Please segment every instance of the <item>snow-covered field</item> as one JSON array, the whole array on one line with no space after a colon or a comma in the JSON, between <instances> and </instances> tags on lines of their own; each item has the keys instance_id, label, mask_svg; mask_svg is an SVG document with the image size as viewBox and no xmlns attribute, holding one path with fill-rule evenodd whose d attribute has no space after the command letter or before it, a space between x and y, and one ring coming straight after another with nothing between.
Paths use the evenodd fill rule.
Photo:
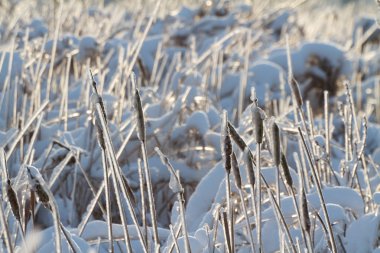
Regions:
<instances>
[{"instance_id":1,"label":"snow-covered field","mask_svg":"<svg viewBox=\"0 0 380 253\"><path fill-rule=\"evenodd\" d=\"M55 1L1 0L0 5L0 170L2 189L0 211L0 252L268 252L380 252L380 66L380 29L377 19L378 8L375 1L193 1L163 0L105 1L69 0Z\"/></svg>"}]
</instances>

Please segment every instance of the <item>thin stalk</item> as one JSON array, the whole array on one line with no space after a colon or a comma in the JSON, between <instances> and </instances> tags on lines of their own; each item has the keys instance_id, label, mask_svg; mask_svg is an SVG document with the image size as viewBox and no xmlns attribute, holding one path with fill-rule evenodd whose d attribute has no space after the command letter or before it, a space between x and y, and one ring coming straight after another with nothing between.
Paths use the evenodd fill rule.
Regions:
<instances>
[{"instance_id":1,"label":"thin stalk","mask_svg":"<svg viewBox=\"0 0 380 253\"><path fill-rule=\"evenodd\" d=\"M8 224L6 220L2 204L0 204L0 217L2 225L2 230L6 230L4 232L2 231L4 235L4 238L7 249L9 253L14 253L11 241L11 237L9 231ZM3 200L1 200L1 203L3 203Z\"/></svg>"},{"instance_id":2,"label":"thin stalk","mask_svg":"<svg viewBox=\"0 0 380 253\"><path fill-rule=\"evenodd\" d=\"M266 181L264 177L265 176L260 175L261 178L262 176L262 179L267 188L268 195L270 196L270 200L277 214L276 216L278 220L278 222L282 224L283 225L284 231L288 238L290 244L294 253L297 252L299 252L295 249L295 245L291 236L288 228L284 217L278 204L275 200L275 198L270 190L270 187Z\"/></svg>"},{"instance_id":3,"label":"thin stalk","mask_svg":"<svg viewBox=\"0 0 380 253\"><path fill-rule=\"evenodd\" d=\"M50 102L46 101L41 105L41 106L33 115L28 121L18 134L17 136L10 147L6 155L6 160L10 160L9 159L17 145L20 140L29 128L33 122L42 112L48 104Z\"/></svg>"},{"instance_id":4,"label":"thin stalk","mask_svg":"<svg viewBox=\"0 0 380 253\"><path fill-rule=\"evenodd\" d=\"M123 204L120 197L120 193L119 191L115 191L116 199L119 210L119 212L122 224L125 243L126 245L127 252L131 253L132 251L133 253L132 249L128 231L127 227L128 227L123 206ZM116 179L116 173L111 173L112 178L114 187L115 189L122 188L123 188L120 184L120 180L119 183ZM114 166L114 163L113 165L110 166ZM115 171L115 169L112 170ZM138 227L137 228L139 231Z\"/></svg>"},{"instance_id":5,"label":"thin stalk","mask_svg":"<svg viewBox=\"0 0 380 253\"><path fill-rule=\"evenodd\" d=\"M227 250L228 253L233 253L232 249L230 233L229 232L228 220L228 216L226 212L224 210L222 213L222 222L224 235L225 239L225 243Z\"/></svg>"},{"instance_id":6,"label":"thin stalk","mask_svg":"<svg viewBox=\"0 0 380 253\"><path fill-rule=\"evenodd\" d=\"M257 180L256 189L257 210L256 212L257 218L257 238L258 248L258 252L262 252L262 248L261 225L261 183L260 168L261 164L260 162L261 144L257 142L256 157L256 175L255 175Z\"/></svg>"},{"instance_id":7,"label":"thin stalk","mask_svg":"<svg viewBox=\"0 0 380 253\"><path fill-rule=\"evenodd\" d=\"M312 174L317 190L320 201L327 225L328 233L331 245L331 249L333 253L337 253L337 251L334 237L329 217L325 203L320 183L316 173L314 165L312 161L311 155L306 144L305 140L300 128L298 126L298 131L305 149L310 166Z\"/></svg>"},{"instance_id":8,"label":"thin stalk","mask_svg":"<svg viewBox=\"0 0 380 253\"><path fill-rule=\"evenodd\" d=\"M153 237L154 243L155 244L154 248L158 246L159 246L158 230L157 227L156 212L153 193L153 189L152 184L150 171L147 158L145 143L141 141L141 150L143 161L144 167L145 179L147 183L147 187L149 204L153 233Z\"/></svg>"},{"instance_id":9,"label":"thin stalk","mask_svg":"<svg viewBox=\"0 0 380 253\"><path fill-rule=\"evenodd\" d=\"M147 233L146 214L145 192L146 184L144 176L144 172L141 165L141 160L139 157L138 162L138 169L140 188L141 204L142 208L141 213L142 225L144 229L144 235L145 243L147 243Z\"/></svg>"},{"instance_id":10,"label":"thin stalk","mask_svg":"<svg viewBox=\"0 0 380 253\"><path fill-rule=\"evenodd\" d=\"M246 205L245 204L243 193L241 189L239 189L239 194L241 202L241 207L242 205L243 212L246 222L246 227L248 236L250 241L251 251L252 252L254 253L255 251L254 242L251 230L250 221L249 223L249 218Z\"/></svg>"},{"instance_id":11,"label":"thin stalk","mask_svg":"<svg viewBox=\"0 0 380 253\"><path fill-rule=\"evenodd\" d=\"M113 240L112 223L112 217L111 206L110 193L111 187L110 189L108 174L108 166L106 157L105 150L102 150L102 160L104 176L105 188L106 204L107 224L108 231L109 247L109 252L114 252Z\"/></svg>"}]
</instances>

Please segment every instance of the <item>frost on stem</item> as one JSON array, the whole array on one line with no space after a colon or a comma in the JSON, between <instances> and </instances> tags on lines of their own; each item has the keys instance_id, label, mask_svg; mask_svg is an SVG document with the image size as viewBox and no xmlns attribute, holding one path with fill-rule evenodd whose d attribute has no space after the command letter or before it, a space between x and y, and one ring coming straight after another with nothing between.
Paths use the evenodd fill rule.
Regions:
<instances>
[{"instance_id":1,"label":"frost on stem","mask_svg":"<svg viewBox=\"0 0 380 253\"><path fill-rule=\"evenodd\" d=\"M102 117L103 116L106 123L106 124L108 123L105 108L104 103L102 97L100 96L96 87L96 81L95 81L91 71L90 70L90 74L92 81L92 85L94 93L91 97L91 100L93 103L95 107L97 103L100 105L102 113Z\"/></svg>"},{"instance_id":2,"label":"frost on stem","mask_svg":"<svg viewBox=\"0 0 380 253\"><path fill-rule=\"evenodd\" d=\"M183 191L184 191L179 179L174 169L166 155L164 155L158 147L155 147L155 151L156 151L160 158L162 163L167 167L170 173L170 175L169 188L175 193L183 193Z\"/></svg>"}]
</instances>

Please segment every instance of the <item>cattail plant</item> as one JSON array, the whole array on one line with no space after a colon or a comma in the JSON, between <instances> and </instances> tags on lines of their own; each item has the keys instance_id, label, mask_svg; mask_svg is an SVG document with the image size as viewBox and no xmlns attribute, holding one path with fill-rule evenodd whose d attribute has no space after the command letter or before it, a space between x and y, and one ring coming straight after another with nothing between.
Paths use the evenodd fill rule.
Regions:
<instances>
[{"instance_id":1,"label":"cattail plant","mask_svg":"<svg viewBox=\"0 0 380 253\"><path fill-rule=\"evenodd\" d=\"M20 226L20 227L22 231L22 227L20 214L20 210L18 202L17 196L11 184L11 183L10 179L7 179L7 184L6 189L8 200L10 203L12 212L14 216L18 222ZM25 233L23 232L22 232L23 234Z\"/></svg>"},{"instance_id":2,"label":"cattail plant","mask_svg":"<svg viewBox=\"0 0 380 253\"><path fill-rule=\"evenodd\" d=\"M148 252L147 251L141 231L139 227L137 218L134 209L133 199L134 199L131 195L132 191L127 183L123 178L120 167L118 164L115 152L112 143L107 123L106 111L101 97L98 93L95 81L90 70L90 72L94 94L92 98L96 108L97 115L97 119L99 119L101 130L102 131L98 130L98 133L103 135L103 138L99 138L101 145L105 144L106 152L106 157L109 162L111 170L110 174L111 174L116 194L116 198L120 213L120 215L123 226L124 237L127 249L130 253L131 249L128 232L126 218L124 214L122 203L119 194L120 190L124 197L126 198L128 207L132 217L134 224L139 228L137 229L139 240L143 247L144 252ZM104 143L101 141L104 140Z\"/></svg>"},{"instance_id":3,"label":"cattail plant","mask_svg":"<svg viewBox=\"0 0 380 253\"><path fill-rule=\"evenodd\" d=\"M257 227L257 234L258 252L262 252L262 248L261 227L261 173L260 171L261 167L260 159L261 151L261 145L263 141L263 135L264 129L263 127L264 113L261 108L257 104L257 100L255 105L253 106L252 111L252 117L254 128L254 134L256 141L256 171L255 171L257 181L256 188L256 199L257 205L256 203Z\"/></svg>"},{"instance_id":4,"label":"cattail plant","mask_svg":"<svg viewBox=\"0 0 380 253\"><path fill-rule=\"evenodd\" d=\"M42 177L37 168L30 166L26 167L27 171L30 185L31 185L32 189L37 195L40 202L48 209L52 211L55 231L55 246L56 252L60 253L62 249L61 244L61 239L59 219L59 215L58 210L54 201L54 197L47 188L45 183Z\"/></svg>"},{"instance_id":5,"label":"cattail plant","mask_svg":"<svg viewBox=\"0 0 380 253\"><path fill-rule=\"evenodd\" d=\"M237 145L244 153L243 155L246 166L245 166L248 177L248 181L250 193L252 208L252 210L255 215L255 216L257 220L257 213L255 203L254 191L255 187L256 179L254 167L255 164L254 157L251 151L248 146L230 122L228 122L228 127L232 138ZM241 198L243 198L243 196L241 193Z\"/></svg>"},{"instance_id":6,"label":"cattail plant","mask_svg":"<svg viewBox=\"0 0 380 253\"><path fill-rule=\"evenodd\" d=\"M18 200L17 195L12 185L10 180L7 166L6 155L4 149L0 148L0 165L2 168L2 170L6 179L6 192L11 208L11 210L19 225L22 232L22 235L24 239L24 233L22 223L21 221L20 208Z\"/></svg>"},{"instance_id":7,"label":"cattail plant","mask_svg":"<svg viewBox=\"0 0 380 253\"><path fill-rule=\"evenodd\" d=\"M231 200L230 195L231 191L230 182L231 166L232 144L228 126L227 123L227 112L225 111L224 110L222 118L221 143L222 157L224 158L226 175L225 179L226 185L226 194L227 208L227 212L229 219L227 220L229 220L228 224L229 230L228 230L232 248L230 250L232 253L234 246L234 232L232 218L233 212L231 206Z\"/></svg>"},{"instance_id":8,"label":"cattail plant","mask_svg":"<svg viewBox=\"0 0 380 253\"><path fill-rule=\"evenodd\" d=\"M154 200L153 191L150 172L147 158L146 143L145 121L142 107L141 98L138 89L135 90L135 97L134 104L137 116L138 128L137 126L138 132L138 137L140 141L141 151L142 156L144 165L145 179L147 183L147 186L149 203L151 219L153 231L154 248L160 247L159 246L158 230L157 227L156 212Z\"/></svg>"},{"instance_id":9,"label":"cattail plant","mask_svg":"<svg viewBox=\"0 0 380 253\"><path fill-rule=\"evenodd\" d=\"M273 159L274 163L277 168L276 181L276 194L277 200L280 206L280 189L279 180L280 176L279 169L281 161L281 148L280 137L280 133L278 125L274 122L273 121L271 129L272 131L272 137L273 149L272 147Z\"/></svg>"},{"instance_id":10,"label":"cattail plant","mask_svg":"<svg viewBox=\"0 0 380 253\"><path fill-rule=\"evenodd\" d=\"M298 219L303 239L305 244L310 252L312 252L312 247L309 233L307 233L302 224L302 216L299 209L300 209L298 204L297 201L296 194L293 186L293 182L287 160L284 154L282 152L281 154L281 164L282 170L284 177L285 184L292 196L292 198L295 209ZM301 174L302 174L300 171L300 177L302 177Z\"/></svg>"}]
</instances>

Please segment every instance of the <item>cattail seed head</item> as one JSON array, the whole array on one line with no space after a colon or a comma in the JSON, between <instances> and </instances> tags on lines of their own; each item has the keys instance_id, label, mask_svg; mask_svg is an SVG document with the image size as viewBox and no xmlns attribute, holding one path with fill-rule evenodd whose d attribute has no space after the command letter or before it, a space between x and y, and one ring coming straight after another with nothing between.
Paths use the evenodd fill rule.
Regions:
<instances>
[{"instance_id":1,"label":"cattail seed head","mask_svg":"<svg viewBox=\"0 0 380 253\"><path fill-rule=\"evenodd\" d=\"M224 143L223 147L224 151L224 154L227 156L231 156L232 154L232 144L230 134L228 129L226 126L225 130Z\"/></svg>"},{"instance_id":2,"label":"cattail seed head","mask_svg":"<svg viewBox=\"0 0 380 253\"><path fill-rule=\"evenodd\" d=\"M104 118L106 125L108 122L106 112L102 97L100 95L99 97L99 102L101 109L103 118Z\"/></svg>"},{"instance_id":3,"label":"cattail seed head","mask_svg":"<svg viewBox=\"0 0 380 253\"><path fill-rule=\"evenodd\" d=\"M49 201L49 196L45 189L44 188L40 180L44 180L43 179L38 169L32 166L27 166L27 170L30 183L32 187L32 189L37 195L39 199L44 205L45 207L50 208Z\"/></svg>"},{"instance_id":4,"label":"cattail seed head","mask_svg":"<svg viewBox=\"0 0 380 253\"><path fill-rule=\"evenodd\" d=\"M294 79L292 79L292 81L290 83L291 89L294 95L295 101L296 99L297 107L300 108L301 108L303 104L303 101L299 87L299 86L298 82Z\"/></svg>"},{"instance_id":5,"label":"cattail seed head","mask_svg":"<svg viewBox=\"0 0 380 253\"><path fill-rule=\"evenodd\" d=\"M233 152L231 156L232 164L232 171L235 179L235 183L237 187L237 188L241 190L242 185L240 172L238 162L235 153Z\"/></svg>"},{"instance_id":6,"label":"cattail seed head","mask_svg":"<svg viewBox=\"0 0 380 253\"><path fill-rule=\"evenodd\" d=\"M240 135L238 133L231 123L229 122L227 122L228 127L229 129L230 135L234 141L243 152L247 146L247 145Z\"/></svg>"},{"instance_id":7,"label":"cattail seed head","mask_svg":"<svg viewBox=\"0 0 380 253\"><path fill-rule=\"evenodd\" d=\"M12 212L15 217L19 222L20 220L20 211L18 202L16 194L11 185L11 183L9 179L7 181L7 193L8 199L10 203Z\"/></svg>"},{"instance_id":8,"label":"cattail seed head","mask_svg":"<svg viewBox=\"0 0 380 253\"><path fill-rule=\"evenodd\" d=\"M281 157L281 164L283 171L286 183L288 184L288 186L292 188L293 184L293 182L288 165L288 163L284 154L282 152Z\"/></svg>"},{"instance_id":9,"label":"cattail seed head","mask_svg":"<svg viewBox=\"0 0 380 253\"><path fill-rule=\"evenodd\" d=\"M146 138L145 124L143 111L142 107L141 98L138 89L136 89L135 92L134 106L137 113L138 127L138 138L141 140L139 141L145 142Z\"/></svg>"},{"instance_id":10,"label":"cattail seed head","mask_svg":"<svg viewBox=\"0 0 380 253\"><path fill-rule=\"evenodd\" d=\"M273 121L272 128L272 133L273 151L273 158L274 162L277 167L280 165L281 159L281 150L280 137L280 133L278 125L274 122Z\"/></svg>"},{"instance_id":11,"label":"cattail seed head","mask_svg":"<svg viewBox=\"0 0 380 253\"><path fill-rule=\"evenodd\" d=\"M37 183L35 186L35 191L39 199L45 206L49 204L49 197L48 195L41 184Z\"/></svg>"},{"instance_id":12,"label":"cattail seed head","mask_svg":"<svg viewBox=\"0 0 380 253\"><path fill-rule=\"evenodd\" d=\"M227 112L225 111L223 112L222 123L221 139L222 147L222 154L225 160L225 169L228 175L231 171L231 160L232 148L232 144L228 126L227 121Z\"/></svg>"},{"instance_id":13,"label":"cattail seed head","mask_svg":"<svg viewBox=\"0 0 380 253\"><path fill-rule=\"evenodd\" d=\"M248 180L250 185L254 188L255 182L255 177L253 165L254 163L254 158L252 154L249 149L247 149L243 152L245 152L245 160L247 168Z\"/></svg>"},{"instance_id":14,"label":"cattail seed head","mask_svg":"<svg viewBox=\"0 0 380 253\"><path fill-rule=\"evenodd\" d=\"M256 141L256 143L261 144L263 140L263 124L264 114L261 108L257 106L254 106L252 109L252 117L254 126L254 130Z\"/></svg>"},{"instance_id":15,"label":"cattail seed head","mask_svg":"<svg viewBox=\"0 0 380 253\"><path fill-rule=\"evenodd\" d=\"M308 208L306 195L304 190L302 186L301 187L301 195L300 193L301 201L301 209L302 207L301 216L302 224L305 230L309 232L310 232L311 225Z\"/></svg>"}]
</instances>

